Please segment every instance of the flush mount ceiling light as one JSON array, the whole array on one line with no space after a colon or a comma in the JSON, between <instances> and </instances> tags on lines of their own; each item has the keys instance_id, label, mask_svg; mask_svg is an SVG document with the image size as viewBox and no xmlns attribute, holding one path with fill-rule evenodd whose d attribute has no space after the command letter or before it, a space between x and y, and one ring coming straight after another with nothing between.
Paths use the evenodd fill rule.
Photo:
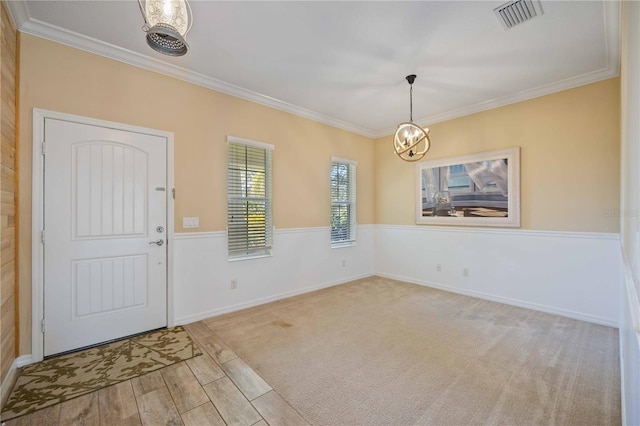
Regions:
<instances>
[{"instance_id":1,"label":"flush mount ceiling light","mask_svg":"<svg viewBox=\"0 0 640 426\"><path fill-rule=\"evenodd\" d=\"M429 129L425 129L413 123L412 110L412 87L417 75L408 75L406 79L410 85L410 121L399 124L394 135L394 141L393 141L395 153L403 160L412 162L422 159L430 147L430 140L428 135Z\"/></svg>"},{"instance_id":2,"label":"flush mount ceiling light","mask_svg":"<svg viewBox=\"0 0 640 426\"><path fill-rule=\"evenodd\" d=\"M187 53L189 47L186 41L186 35L191 28L192 22L192 17L191 8L187 0L145 0L143 6L143 0L138 0L139 5L145 21L143 28L147 35L146 37L148 45L155 50L163 54L171 56L181 56Z\"/></svg>"}]
</instances>

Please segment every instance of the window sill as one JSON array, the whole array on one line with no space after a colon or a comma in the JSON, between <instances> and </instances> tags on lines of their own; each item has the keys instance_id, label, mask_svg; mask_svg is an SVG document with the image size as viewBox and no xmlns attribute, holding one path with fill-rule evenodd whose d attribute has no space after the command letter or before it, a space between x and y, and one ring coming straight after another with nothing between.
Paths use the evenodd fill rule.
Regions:
<instances>
[{"instance_id":1,"label":"window sill","mask_svg":"<svg viewBox=\"0 0 640 426\"><path fill-rule=\"evenodd\" d=\"M244 261L248 260L264 258L273 257L273 255L271 254L261 254L259 255L255 255L236 257L230 257L227 259L229 263L230 262Z\"/></svg>"},{"instance_id":2,"label":"window sill","mask_svg":"<svg viewBox=\"0 0 640 426\"><path fill-rule=\"evenodd\" d=\"M331 249L337 249L351 247L356 246L356 242L354 241L350 241L352 242L339 243L333 244L331 245Z\"/></svg>"}]
</instances>

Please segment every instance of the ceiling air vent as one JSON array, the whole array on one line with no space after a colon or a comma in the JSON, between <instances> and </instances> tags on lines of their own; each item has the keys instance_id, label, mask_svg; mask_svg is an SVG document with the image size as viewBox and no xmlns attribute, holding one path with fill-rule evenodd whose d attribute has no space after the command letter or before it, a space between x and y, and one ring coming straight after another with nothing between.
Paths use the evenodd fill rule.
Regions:
<instances>
[{"instance_id":1,"label":"ceiling air vent","mask_svg":"<svg viewBox=\"0 0 640 426\"><path fill-rule=\"evenodd\" d=\"M504 4L494 9L494 12L505 29L509 29L524 22L532 19L543 14L543 13L539 0L515 0Z\"/></svg>"}]
</instances>

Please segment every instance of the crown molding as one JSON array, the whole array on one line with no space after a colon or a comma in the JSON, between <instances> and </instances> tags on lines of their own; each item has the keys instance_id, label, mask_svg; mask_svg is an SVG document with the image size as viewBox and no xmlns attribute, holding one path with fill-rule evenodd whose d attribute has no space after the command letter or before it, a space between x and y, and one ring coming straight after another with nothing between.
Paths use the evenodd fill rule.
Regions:
<instances>
[{"instance_id":1,"label":"crown molding","mask_svg":"<svg viewBox=\"0 0 640 426\"><path fill-rule=\"evenodd\" d=\"M375 131L359 126L282 101L178 66L144 55L56 26L29 17L27 8L24 2L16 1L9 4L18 3L25 6L16 7L16 13L23 22L18 26L19 31L46 39L128 64L172 77L216 91L283 111L305 118L358 134L370 138L374 137Z\"/></svg>"},{"instance_id":2,"label":"crown molding","mask_svg":"<svg viewBox=\"0 0 640 426\"><path fill-rule=\"evenodd\" d=\"M25 1L5 1L9 14L14 25L19 31L24 24L31 19L28 7Z\"/></svg>"},{"instance_id":3,"label":"crown molding","mask_svg":"<svg viewBox=\"0 0 640 426\"><path fill-rule=\"evenodd\" d=\"M442 113L426 117L419 120L414 121L424 127L438 123L485 111L503 106L551 94L557 92L596 82L618 76L619 71L608 67L599 70L538 87L533 89L526 90L510 95L498 98ZM395 128L376 132L374 137L378 138L391 135L395 132Z\"/></svg>"},{"instance_id":4,"label":"crown molding","mask_svg":"<svg viewBox=\"0 0 640 426\"><path fill-rule=\"evenodd\" d=\"M31 18L26 1L18 0L6 2L17 29L22 32L43 38L131 65L179 79L193 84L276 109L364 136L370 138L378 138L390 135L394 132L395 128L376 130L366 128L267 96L187 69L74 32ZM468 106L429 116L416 120L421 126L425 126L519 102L611 78L619 76L620 60L620 27L621 7L619 1L603 1L604 15L604 26L606 37L606 65L601 69L506 96L485 101Z\"/></svg>"}]
</instances>

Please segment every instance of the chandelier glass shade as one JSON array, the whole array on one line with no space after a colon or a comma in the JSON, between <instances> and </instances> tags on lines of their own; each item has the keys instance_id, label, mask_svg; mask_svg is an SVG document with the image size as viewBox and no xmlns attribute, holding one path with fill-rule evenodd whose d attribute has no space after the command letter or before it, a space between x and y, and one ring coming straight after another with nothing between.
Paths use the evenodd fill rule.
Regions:
<instances>
[{"instance_id":1,"label":"chandelier glass shade","mask_svg":"<svg viewBox=\"0 0 640 426\"><path fill-rule=\"evenodd\" d=\"M186 41L186 35L191 28L192 22L192 17L191 8L187 0L145 0L147 1L138 0L141 11L145 20L145 24L143 28L147 35L146 37L148 45L155 50L163 54L171 56L181 56L187 53L189 47Z\"/></svg>"},{"instance_id":2,"label":"chandelier glass shade","mask_svg":"<svg viewBox=\"0 0 640 426\"><path fill-rule=\"evenodd\" d=\"M394 135L393 144L395 152L402 160L412 162L422 159L430 148L429 129L422 128L413 122L412 115L412 85L417 75L409 75L406 78L410 85L410 121L399 124Z\"/></svg>"}]
</instances>

